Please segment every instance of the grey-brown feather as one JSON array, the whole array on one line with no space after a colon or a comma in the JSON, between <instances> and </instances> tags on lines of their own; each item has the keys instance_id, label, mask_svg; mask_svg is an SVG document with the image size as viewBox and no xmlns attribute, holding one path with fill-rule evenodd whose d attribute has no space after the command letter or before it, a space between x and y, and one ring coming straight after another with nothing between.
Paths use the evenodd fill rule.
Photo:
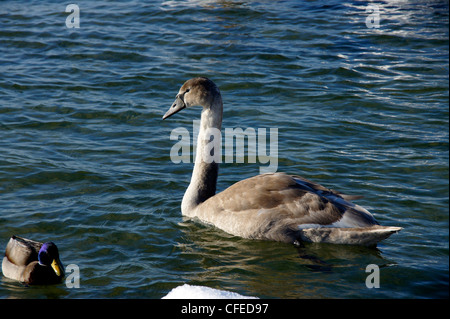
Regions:
<instances>
[{"instance_id":1,"label":"grey-brown feather","mask_svg":"<svg viewBox=\"0 0 450 319\"><path fill-rule=\"evenodd\" d=\"M355 209L332 201L323 195L331 194L344 200L340 195L318 184L309 182L306 186L298 183L299 176L292 176L281 173L260 175L237 182L201 205L198 210L210 212L210 217L223 214L224 218L231 214L239 222L241 230L248 224L252 230L245 231L246 237L253 238L278 240L292 242L300 237L299 226L303 224L314 224L324 226L330 225L340 220L346 214L362 227L374 226L378 224L373 217ZM221 218L211 218L211 223L222 225ZM208 222L209 217L202 215L202 219Z\"/></svg>"},{"instance_id":2,"label":"grey-brown feather","mask_svg":"<svg viewBox=\"0 0 450 319\"><path fill-rule=\"evenodd\" d=\"M38 260L38 254L41 247L42 243L23 238L16 236L12 236L7 245L5 250L5 254L12 263L19 266L27 265L33 261Z\"/></svg>"}]
</instances>

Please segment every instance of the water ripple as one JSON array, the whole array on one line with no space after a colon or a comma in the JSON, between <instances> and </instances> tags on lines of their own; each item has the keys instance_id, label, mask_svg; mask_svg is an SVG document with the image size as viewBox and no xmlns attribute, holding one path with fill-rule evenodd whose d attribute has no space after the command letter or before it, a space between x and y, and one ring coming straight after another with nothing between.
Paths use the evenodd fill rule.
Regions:
<instances>
[{"instance_id":1,"label":"water ripple","mask_svg":"<svg viewBox=\"0 0 450 319\"><path fill-rule=\"evenodd\" d=\"M380 29L365 26L367 2L295 2L193 1L133 2L80 2L81 25L78 30L65 28L65 5L32 0L26 7L13 1L3 1L0 10L0 101L0 246L14 233L39 240L54 240L60 248L64 264L77 263L81 270L81 287L76 290L61 286L30 289L4 279L0 285L0 296L23 298L159 298L181 283L208 285L254 296L273 298L448 298L448 3L440 1L380 1ZM368 207L382 224L403 226L404 230L381 245L380 250L322 245L307 245L300 250L278 243L256 242L236 238L210 227L181 219L180 202L190 177L192 164L172 164L170 130L183 125L192 133L192 119L199 116L199 110L187 110L172 121L160 121L184 80L197 75L209 76L220 86L225 105L224 127L279 128L279 171L300 174L342 192L366 195L357 203ZM223 189L236 181L258 173L260 163L222 164L218 188ZM382 265L382 292L364 288L365 266L372 263Z\"/></svg>"}]
</instances>

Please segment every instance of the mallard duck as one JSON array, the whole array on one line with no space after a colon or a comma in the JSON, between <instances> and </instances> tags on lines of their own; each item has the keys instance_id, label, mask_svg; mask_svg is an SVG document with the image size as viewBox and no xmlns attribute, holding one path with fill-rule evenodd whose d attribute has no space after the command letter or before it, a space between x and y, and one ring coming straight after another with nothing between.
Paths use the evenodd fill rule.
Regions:
<instances>
[{"instance_id":1,"label":"mallard duck","mask_svg":"<svg viewBox=\"0 0 450 319\"><path fill-rule=\"evenodd\" d=\"M29 285L44 284L53 284L61 282L65 274L63 266L59 258L59 254L57 246L52 242L42 243L12 235L6 247L5 256L2 263L2 272L5 277L16 280Z\"/></svg>"},{"instance_id":2,"label":"mallard duck","mask_svg":"<svg viewBox=\"0 0 450 319\"><path fill-rule=\"evenodd\" d=\"M196 158L190 184L186 191L181 204L181 213L186 216L199 219L207 224L211 224L231 234L246 238L272 240L293 243L298 243L302 241L373 246L378 242L401 230L401 227L381 226L367 209L350 202L357 197L344 195L299 176L280 173L268 173L249 178L236 183L220 193L216 194L216 185L218 174L218 163L214 158L215 148L211 149L211 136L213 132L221 130L223 111L222 97L218 88L210 79L200 77L187 80L181 87L176 97L175 101L162 118L165 119L188 107L202 106L200 128L198 136Z\"/></svg>"}]
</instances>

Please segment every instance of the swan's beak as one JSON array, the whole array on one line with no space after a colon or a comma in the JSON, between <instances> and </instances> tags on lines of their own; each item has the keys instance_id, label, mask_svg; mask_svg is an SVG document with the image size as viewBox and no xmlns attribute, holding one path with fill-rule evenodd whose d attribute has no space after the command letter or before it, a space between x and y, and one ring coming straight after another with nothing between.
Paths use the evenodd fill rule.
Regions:
<instances>
[{"instance_id":1,"label":"swan's beak","mask_svg":"<svg viewBox=\"0 0 450 319\"><path fill-rule=\"evenodd\" d=\"M185 108L186 108L186 106L182 98L178 96L177 97L173 104L172 105L162 118L163 120L180 111Z\"/></svg>"}]
</instances>

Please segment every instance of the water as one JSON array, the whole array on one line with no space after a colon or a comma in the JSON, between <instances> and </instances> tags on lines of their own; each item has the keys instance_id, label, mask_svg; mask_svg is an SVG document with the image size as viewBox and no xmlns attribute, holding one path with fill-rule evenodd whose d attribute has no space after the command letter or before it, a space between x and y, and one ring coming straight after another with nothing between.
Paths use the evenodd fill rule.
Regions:
<instances>
[{"instance_id":1,"label":"water","mask_svg":"<svg viewBox=\"0 0 450 319\"><path fill-rule=\"evenodd\" d=\"M80 288L69 288L64 284L47 287L28 287L1 277L0 298L160 298L182 283L206 286L264 298L448 298L449 262L449 243L448 46L448 1L379 1L379 29L366 26L366 1L280 1L153 1L148 3L133 1L79 1L81 28L66 28L65 4L48 1L29 1L26 5L13 1L1 1L0 16L0 245L4 247L12 234L44 241L52 240L58 244L64 265L75 264L80 268ZM358 203L370 209L382 225L402 226L404 230L381 243L377 249L308 243L301 249L282 243L254 241L233 237L217 229L182 219L179 206L190 177L192 163L172 164L169 151L176 142L169 139L171 131L180 126L192 131L192 120L199 118L199 109L184 111L166 121L160 120L184 81L198 75L211 77L221 89L225 106L223 127L278 128L278 170L301 175L342 192L365 195ZM240 179L258 174L261 163L222 163L218 187L220 191ZM380 266L380 288L368 289L365 284L367 264Z\"/></svg>"}]
</instances>

